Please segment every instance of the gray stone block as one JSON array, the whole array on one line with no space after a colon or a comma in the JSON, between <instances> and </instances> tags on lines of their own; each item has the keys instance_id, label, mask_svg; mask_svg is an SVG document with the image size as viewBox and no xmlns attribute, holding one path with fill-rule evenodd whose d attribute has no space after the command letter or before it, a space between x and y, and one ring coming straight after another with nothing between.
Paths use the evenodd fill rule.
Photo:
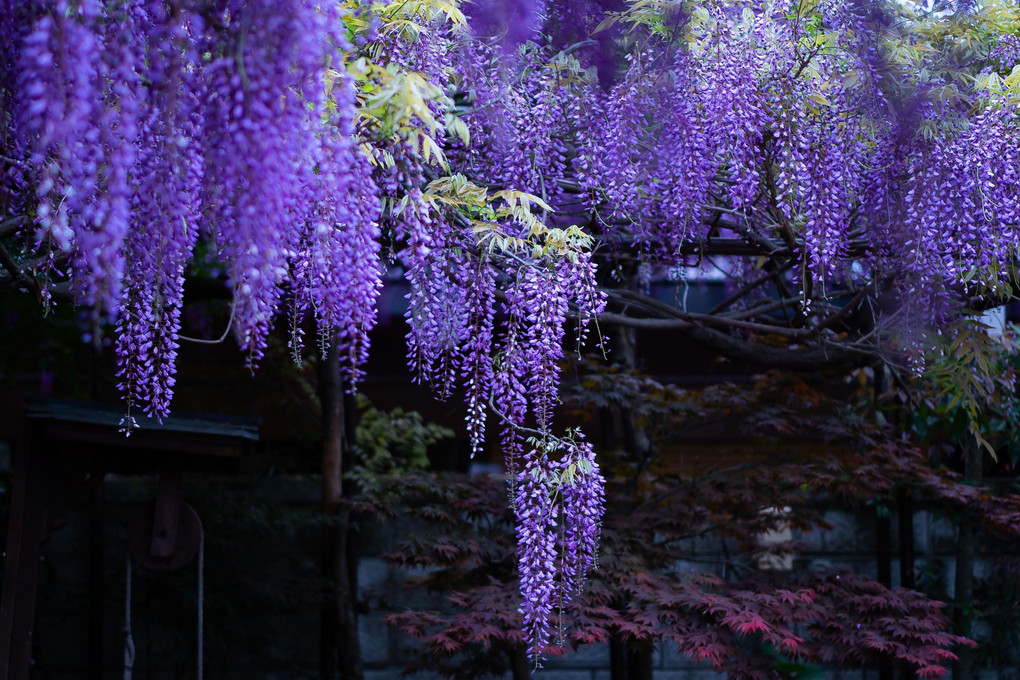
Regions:
<instances>
[{"instance_id":1,"label":"gray stone block","mask_svg":"<svg viewBox=\"0 0 1020 680\"><path fill-rule=\"evenodd\" d=\"M825 680L864 680L864 670L860 669L850 669L830 668L825 671Z\"/></svg>"},{"instance_id":2,"label":"gray stone block","mask_svg":"<svg viewBox=\"0 0 1020 680\"><path fill-rule=\"evenodd\" d=\"M877 572L874 559L857 556L848 556L844 557L827 557L810 559L805 567L807 571L822 572L852 571L860 573L871 578L876 578Z\"/></svg>"},{"instance_id":3,"label":"gray stone block","mask_svg":"<svg viewBox=\"0 0 1020 680\"><path fill-rule=\"evenodd\" d=\"M384 561L378 558L361 558L358 562L358 570L357 575L359 591L366 594L379 595L393 587L392 569Z\"/></svg>"},{"instance_id":4,"label":"gray stone block","mask_svg":"<svg viewBox=\"0 0 1020 680\"><path fill-rule=\"evenodd\" d=\"M928 555L931 551L930 528L930 512L922 510L914 513L913 517L914 549L916 555Z\"/></svg>"},{"instance_id":5,"label":"gray stone block","mask_svg":"<svg viewBox=\"0 0 1020 680\"><path fill-rule=\"evenodd\" d=\"M850 568L869 578L877 580L878 576L877 560L869 557L868 558L862 557L857 560L856 564L852 565Z\"/></svg>"},{"instance_id":6,"label":"gray stone block","mask_svg":"<svg viewBox=\"0 0 1020 680\"><path fill-rule=\"evenodd\" d=\"M683 574L687 573L704 572L706 564L698 562L686 560L679 560L674 565L674 572Z\"/></svg>"},{"instance_id":7,"label":"gray stone block","mask_svg":"<svg viewBox=\"0 0 1020 680\"><path fill-rule=\"evenodd\" d=\"M802 544L802 553L816 553L824 551L823 540L824 530L817 529L810 531L793 530L792 535L793 540Z\"/></svg>"},{"instance_id":8,"label":"gray stone block","mask_svg":"<svg viewBox=\"0 0 1020 680\"><path fill-rule=\"evenodd\" d=\"M544 668L532 673L532 680L592 680L593 671L589 670L568 670L556 668Z\"/></svg>"},{"instance_id":9,"label":"gray stone block","mask_svg":"<svg viewBox=\"0 0 1020 680\"><path fill-rule=\"evenodd\" d=\"M385 663L389 658L391 653L390 636L390 630L380 614L363 615L358 618L358 630L362 659L365 664L378 664Z\"/></svg>"},{"instance_id":10,"label":"gray stone block","mask_svg":"<svg viewBox=\"0 0 1020 680\"><path fill-rule=\"evenodd\" d=\"M364 521L360 526L357 548L359 556L374 556L395 550L399 542L408 535L414 532L416 527L414 522L410 519L406 521L400 520L377 519Z\"/></svg>"},{"instance_id":11,"label":"gray stone block","mask_svg":"<svg viewBox=\"0 0 1020 680\"><path fill-rule=\"evenodd\" d=\"M401 669L398 667L390 669L374 670L366 670L364 674L365 680L402 680L400 673ZM409 677L413 680L446 680L442 676L434 673L422 672Z\"/></svg>"},{"instance_id":12,"label":"gray stone block","mask_svg":"<svg viewBox=\"0 0 1020 680\"><path fill-rule=\"evenodd\" d=\"M395 568L391 571L394 587L387 591L388 603L386 608L393 611L400 611L406 608L421 610L434 609L443 611L450 608L442 594L430 592L416 583L423 576L436 569L414 568L409 569Z\"/></svg>"},{"instance_id":13,"label":"gray stone block","mask_svg":"<svg viewBox=\"0 0 1020 680\"><path fill-rule=\"evenodd\" d=\"M691 539L691 550L689 554L693 557L704 558L708 556L716 556L722 554L722 544L721 539L711 534L697 536Z\"/></svg>"},{"instance_id":14,"label":"gray stone block","mask_svg":"<svg viewBox=\"0 0 1020 680\"><path fill-rule=\"evenodd\" d=\"M915 573L917 582L921 589L931 594L937 599L945 599L947 595L947 568L944 558L935 558L927 557L918 559L915 563Z\"/></svg>"},{"instance_id":15,"label":"gray stone block","mask_svg":"<svg viewBox=\"0 0 1020 680\"><path fill-rule=\"evenodd\" d=\"M823 551L830 554L853 554L874 549L875 534L873 524L867 520L861 521L856 515L840 510L828 510L823 513L823 518L832 528L824 532L822 538Z\"/></svg>"},{"instance_id":16,"label":"gray stone block","mask_svg":"<svg viewBox=\"0 0 1020 680\"><path fill-rule=\"evenodd\" d=\"M991 636L992 630L987 621L979 620L972 621L972 628L968 637L975 640L988 640ZM995 680L992 678L986 679L982 678L979 680Z\"/></svg>"},{"instance_id":17,"label":"gray stone block","mask_svg":"<svg viewBox=\"0 0 1020 680\"><path fill-rule=\"evenodd\" d=\"M703 666L698 666L684 669L656 670L653 674L653 680L725 680L726 676Z\"/></svg>"},{"instance_id":18,"label":"gray stone block","mask_svg":"<svg viewBox=\"0 0 1020 680\"><path fill-rule=\"evenodd\" d=\"M948 517L941 515L932 514L929 522L930 532L930 544L932 554L939 555L955 555L958 538L958 532L956 524Z\"/></svg>"},{"instance_id":19,"label":"gray stone block","mask_svg":"<svg viewBox=\"0 0 1020 680\"><path fill-rule=\"evenodd\" d=\"M548 668L563 668L588 669L607 668L609 664L609 648L607 644L592 644L590 645L583 645L575 652L571 650L562 656L558 656L547 659L544 665Z\"/></svg>"},{"instance_id":20,"label":"gray stone block","mask_svg":"<svg viewBox=\"0 0 1020 680\"><path fill-rule=\"evenodd\" d=\"M710 666L703 664L699 665L689 657L681 653L675 644L670 642L665 642L657 648L661 657L660 663L656 664L657 668L668 669L688 669L700 667L710 669Z\"/></svg>"}]
</instances>

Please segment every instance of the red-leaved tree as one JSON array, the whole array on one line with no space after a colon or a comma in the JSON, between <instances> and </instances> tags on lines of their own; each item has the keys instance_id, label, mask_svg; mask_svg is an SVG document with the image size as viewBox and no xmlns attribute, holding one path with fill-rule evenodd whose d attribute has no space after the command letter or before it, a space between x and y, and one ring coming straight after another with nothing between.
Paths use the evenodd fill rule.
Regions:
<instances>
[{"instance_id":1,"label":"red-leaved tree","mask_svg":"<svg viewBox=\"0 0 1020 680\"><path fill-rule=\"evenodd\" d=\"M686 477L643 471L633 476L634 462L619 454L609 488L598 566L586 588L557 602L557 627L552 654L567 654L583 645L606 643L630 649L631 678L639 650L668 644L687 657L736 678L784 677L790 670L817 663L849 668L896 661L923 677L940 677L958 650L975 644L952 633L945 605L916 590L883 585L867 574L819 568L785 571L772 568L780 556L797 554L806 548L802 541L763 541L763 536L787 527L803 535L829 528L822 510L835 502L860 513L873 504L892 505L903 487L954 516L965 511L981 518L981 530L1001 541L1020 534L1020 498L971 485L946 467L932 467L922 451L888 426L821 393L802 379L773 374L748 385L725 384L698 391L674 389L627 371L609 369L584 376L571 394L586 406L626 403L642 414L657 450L668 439L707 422L722 422L754 434L756 444L775 451L775 442L816 442L818 454L796 453ZM393 565L427 568L411 582L442 595L445 609L394 611L389 622L424 642L408 669L438 669L454 679L513 669L515 679L529 677L518 609L517 579L512 558L513 516L506 508L506 482L492 477L424 476L394 480L385 498L375 509L411 508L420 525L387 557ZM694 540L703 545L709 537L726 552L706 565L691 556Z\"/></svg>"}]
</instances>

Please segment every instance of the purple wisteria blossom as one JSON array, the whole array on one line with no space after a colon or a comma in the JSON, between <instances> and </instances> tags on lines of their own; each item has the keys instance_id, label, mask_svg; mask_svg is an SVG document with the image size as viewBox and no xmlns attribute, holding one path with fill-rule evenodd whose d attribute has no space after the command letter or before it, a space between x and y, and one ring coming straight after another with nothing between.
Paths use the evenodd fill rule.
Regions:
<instances>
[{"instance_id":1,"label":"purple wisteria blossom","mask_svg":"<svg viewBox=\"0 0 1020 680\"><path fill-rule=\"evenodd\" d=\"M533 447L516 479L514 506L517 520L518 556L523 622L530 655L539 662L551 644L560 644L554 622L557 612L568 604L583 584L588 572L596 566L604 506L604 482L592 447L577 434L575 438L556 440L530 440Z\"/></svg>"},{"instance_id":2,"label":"purple wisteria blossom","mask_svg":"<svg viewBox=\"0 0 1020 680\"><path fill-rule=\"evenodd\" d=\"M655 267L681 267L697 245L721 237L788 260L783 281L803 297L795 331L811 342L809 303L848 281L891 294L905 349L919 345L923 330L955 319L970 297L996 288L1020 254L1020 116L1013 73L1020 55L1015 30L988 28L971 73L896 34L897 8L847 0L671 3L618 3L613 0L492 0L461 6L334 4L305 0L180 3L161 0L0 0L0 207L6 238L15 229L40 278L66 276L78 302L114 320L119 386L129 403L158 418L168 414L174 389L185 275L198 250L222 265L232 294L231 327L253 367L262 356L281 306L289 304L294 352L299 358L305 320L313 319L323 348L336 342L349 385L357 382L368 353L384 259L408 281L408 360L416 376L445 397L464 392L471 451L485 447L487 411L497 418L517 515L524 622L532 655L540 656L554 641L552 616L576 591L595 562L603 500L594 449L577 433L558 438L553 425L565 348L586 339L607 298L598 286L592 252L621 261L646 286ZM432 194L436 183L458 177L472 192ZM744 277L761 274L746 262L731 269Z\"/></svg>"}]
</instances>

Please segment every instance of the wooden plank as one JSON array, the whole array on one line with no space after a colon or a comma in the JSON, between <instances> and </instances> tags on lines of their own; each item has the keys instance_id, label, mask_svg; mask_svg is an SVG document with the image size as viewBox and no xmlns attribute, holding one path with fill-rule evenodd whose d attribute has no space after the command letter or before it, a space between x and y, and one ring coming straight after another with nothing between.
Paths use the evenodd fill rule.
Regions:
<instances>
[{"instance_id":1,"label":"wooden plank","mask_svg":"<svg viewBox=\"0 0 1020 680\"><path fill-rule=\"evenodd\" d=\"M93 445L107 449L106 453L112 455L118 453L134 453L140 450L173 452L177 456L201 455L239 458L243 452L242 441L212 436L200 436L187 433L175 433L142 431L134 433L129 437L111 428L89 424L72 423L57 421L47 421L46 436L48 441L72 443L79 447L83 444Z\"/></svg>"},{"instance_id":2,"label":"wooden plank","mask_svg":"<svg viewBox=\"0 0 1020 680\"><path fill-rule=\"evenodd\" d=\"M135 419L139 429L133 433L154 432L162 433L164 438L170 433L199 435L208 438L220 437L253 441L258 441L258 423L256 419L206 414L191 414L177 412L172 416L168 417L161 423L139 414ZM57 399L30 399L27 418L103 426L106 430L119 431L124 417L124 407L120 405L108 405Z\"/></svg>"}]
</instances>

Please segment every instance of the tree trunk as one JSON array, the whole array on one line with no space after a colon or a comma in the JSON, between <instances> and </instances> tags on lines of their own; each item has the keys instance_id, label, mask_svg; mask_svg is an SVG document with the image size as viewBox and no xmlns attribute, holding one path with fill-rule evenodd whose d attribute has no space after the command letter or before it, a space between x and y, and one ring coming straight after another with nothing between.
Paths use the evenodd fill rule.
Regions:
<instances>
[{"instance_id":1,"label":"tree trunk","mask_svg":"<svg viewBox=\"0 0 1020 680\"><path fill-rule=\"evenodd\" d=\"M960 519L957 547L955 579L954 610L954 633L970 638L972 633L974 569L976 558L977 536L976 518L970 513L964 512ZM970 647L960 646L956 651L958 659L954 666L953 680L973 680L973 655ZM964 453L964 476L966 480L977 482L981 477L982 453L979 447L972 445Z\"/></svg>"},{"instance_id":2,"label":"tree trunk","mask_svg":"<svg viewBox=\"0 0 1020 680\"><path fill-rule=\"evenodd\" d=\"M887 587L891 587L891 562L892 558L891 535L891 522L888 508L883 506L876 506L876 575L879 582ZM873 405L877 405L884 390L885 380L885 373L883 364L877 364L874 368L873 395ZM892 660L888 658L882 658L878 664L878 672L879 680L892 680L894 670Z\"/></svg>"},{"instance_id":3,"label":"tree trunk","mask_svg":"<svg viewBox=\"0 0 1020 680\"><path fill-rule=\"evenodd\" d=\"M627 461L632 467L627 489L631 492L635 489L640 476L651 464L652 448L647 432L636 422L631 409L621 408L620 414L622 442ZM612 339L616 363L632 371L637 368L636 333L634 329L624 328L617 328Z\"/></svg>"},{"instance_id":4,"label":"tree trunk","mask_svg":"<svg viewBox=\"0 0 1020 680\"><path fill-rule=\"evenodd\" d=\"M94 463L91 469L90 489L91 503L89 522L89 643L88 680L101 680L103 676L104 626L104 603L106 598L104 564L105 557L104 514L105 504L104 471Z\"/></svg>"},{"instance_id":5,"label":"tree trunk","mask_svg":"<svg viewBox=\"0 0 1020 680\"><path fill-rule=\"evenodd\" d=\"M610 645L610 667L612 680L653 680L653 661L654 645L648 641L633 641L611 640Z\"/></svg>"},{"instance_id":6,"label":"tree trunk","mask_svg":"<svg viewBox=\"0 0 1020 680\"><path fill-rule=\"evenodd\" d=\"M531 680L531 665L527 656L526 649L522 646L518 646L507 649L510 666L512 680Z\"/></svg>"},{"instance_id":7,"label":"tree trunk","mask_svg":"<svg viewBox=\"0 0 1020 680\"><path fill-rule=\"evenodd\" d=\"M338 368L338 354L335 347L331 347L325 360L320 362L319 376L323 442L322 485L324 522L322 564L323 590L322 597L320 655L320 675L323 680L364 680L355 607L356 589L351 575L352 571L349 555L350 512L342 506L344 455L349 445L348 438L353 416L345 406L345 396Z\"/></svg>"},{"instance_id":8,"label":"tree trunk","mask_svg":"<svg viewBox=\"0 0 1020 680\"><path fill-rule=\"evenodd\" d=\"M652 657L655 647L651 642L616 639L611 639L610 644L610 667L612 680L652 680ZM623 407L620 414L622 442L626 455L626 459L632 466L627 484L630 492L636 488L641 474L647 469L652 457L652 444L645 429L637 423L631 410ZM616 329L612 339L616 363L632 370L637 368L636 329L620 327Z\"/></svg>"}]
</instances>

